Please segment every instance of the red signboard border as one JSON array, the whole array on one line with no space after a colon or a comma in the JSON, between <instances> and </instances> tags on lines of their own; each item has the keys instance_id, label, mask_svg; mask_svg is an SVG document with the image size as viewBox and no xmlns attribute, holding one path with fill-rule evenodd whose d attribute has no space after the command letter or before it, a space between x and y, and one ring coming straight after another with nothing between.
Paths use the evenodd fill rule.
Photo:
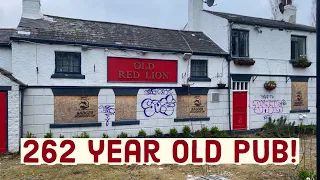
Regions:
<instances>
[{"instance_id":1,"label":"red signboard border","mask_svg":"<svg viewBox=\"0 0 320 180\"><path fill-rule=\"evenodd\" d=\"M150 58L146 59L139 58L123 57L122 57L111 56L107 57L107 82L110 83L135 83L133 84L141 83L148 84L146 83L157 84L177 84L178 82L179 76L178 71L179 61L177 60L158 59L148 59ZM110 81L108 77L109 68L110 68L108 64L109 57L110 58L115 58L124 59L128 59L145 60L150 60L171 61L175 61L177 65L176 66L176 82L153 82L137 81L120 81L122 82L116 81Z\"/></svg>"}]
</instances>

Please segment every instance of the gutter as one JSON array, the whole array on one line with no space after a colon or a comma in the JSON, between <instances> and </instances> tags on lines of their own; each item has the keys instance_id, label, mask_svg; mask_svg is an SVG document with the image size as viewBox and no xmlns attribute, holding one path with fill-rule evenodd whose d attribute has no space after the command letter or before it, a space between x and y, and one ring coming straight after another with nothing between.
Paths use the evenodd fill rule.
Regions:
<instances>
[{"instance_id":1,"label":"gutter","mask_svg":"<svg viewBox=\"0 0 320 180\"><path fill-rule=\"evenodd\" d=\"M178 50L171 50L152 48L137 47L131 46L127 46L108 44L100 44L96 43L78 42L64 41L56 40L50 40L31 38L11 37L10 36L10 40L17 41L27 41L37 43L49 44L68 45L77 45L82 46L82 45L94 47L113 48L117 49L134 50L147 51L154 52L173 53L177 53L181 54L188 53L192 53L193 55L210 56L218 56L225 57L229 55L228 53L215 53L195 52Z\"/></svg>"}]
</instances>

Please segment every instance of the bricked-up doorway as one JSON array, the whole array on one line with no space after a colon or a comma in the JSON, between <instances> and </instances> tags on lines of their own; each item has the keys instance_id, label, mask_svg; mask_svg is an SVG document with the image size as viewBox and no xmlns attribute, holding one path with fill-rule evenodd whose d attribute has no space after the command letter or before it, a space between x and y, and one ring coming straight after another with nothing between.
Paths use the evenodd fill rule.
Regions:
<instances>
[{"instance_id":1,"label":"bricked-up doorway","mask_svg":"<svg viewBox=\"0 0 320 180\"><path fill-rule=\"evenodd\" d=\"M7 99L7 92L1 92L0 90L0 153L5 153L7 150L7 115L8 100Z\"/></svg>"}]
</instances>

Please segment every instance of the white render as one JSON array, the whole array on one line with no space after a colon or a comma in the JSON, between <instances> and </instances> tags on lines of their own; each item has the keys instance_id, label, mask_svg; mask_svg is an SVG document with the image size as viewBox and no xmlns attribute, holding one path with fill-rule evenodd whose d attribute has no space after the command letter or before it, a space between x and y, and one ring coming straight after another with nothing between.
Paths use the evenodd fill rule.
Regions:
<instances>
[{"instance_id":1,"label":"white render","mask_svg":"<svg viewBox=\"0 0 320 180\"><path fill-rule=\"evenodd\" d=\"M35 19L39 19L43 18L43 14L41 12L41 4L40 0L22 0L22 17L24 18Z\"/></svg>"},{"instance_id":2,"label":"white render","mask_svg":"<svg viewBox=\"0 0 320 180\"><path fill-rule=\"evenodd\" d=\"M11 72L12 56L12 52L10 47L0 47L0 68L4 69Z\"/></svg>"},{"instance_id":3,"label":"white render","mask_svg":"<svg viewBox=\"0 0 320 180\"><path fill-rule=\"evenodd\" d=\"M19 87L20 86L15 83L14 83L9 79L1 74L0 75L0 86L9 86L12 88L11 89L8 93L8 123L8 129L7 133L8 139L8 151L12 153L18 152L19 151L20 139L20 98Z\"/></svg>"},{"instance_id":4,"label":"white render","mask_svg":"<svg viewBox=\"0 0 320 180\"><path fill-rule=\"evenodd\" d=\"M170 129L174 127L181 133L183 126L187 125L194 131L200 130L203 127L211 127L216 126L222 130L229 130L228 115L228 98L227 90L209 90L207 102L208 111L207 111L210 121L196 122L186 122L180 123L174 122L174 118L176 118L176 107L175 112L172 116L168 117L158 114L150 118L145 117L141 107L141 103L146 96L144 93L147 89L140 89L137 96L137 120L140 120L140 125L122 126L112 126L112 122L115 121L115 116L110 117L109 125L106 127L106 117L102 108L107 105L114 107L115 105L115 96L113 90L105 88L100 90L98 101L99 110L98 115L98 122L102 123L102 127L72 128L58 128L50 129L50 124L54 124L54 97L51 89L45 88L29 88L25 91L24 98L24 114L23 118L24 124L23 130L24 136L29 132L33 133L36 137L40 138L42 137L51 130L55 138L57 138L61 135L68 137L80 135L83 131L89 133L90 137L97 138L101 138L104 133L108 134L111 137L116 137L122 132L126 132L130 136L137 136L141 129L145 130L148 135L153 135L156 128L161 129L165 133L169 133ZM215 103L211 102L211 93L216 92L220 93L220 103ZM161 98L161 95L148 95L148 97L155 98ZM175 90L172 90L174 98L176 98Z\"/></svg>"},{"instance_id":5,"label":"white render","mask_svg":"<svg viewBox=\"0 0 320 180\"><path fill-rule=\"evenodd\" d=\"M248 96L248 129L253 129L260 128L268 121L267 117L278 118L282 116L287 118L291 122L307 124L316 124L316 104L315 100L316 96L316 79L312 77L316 76L316 33L267 27L258 27L263 32L258 32L254 26L234 23L229 23L227 19L208 13L199 8L203 0L189 0L189 13L189 17L189 22L185 29L190 30L202 31L212 39L227 52L230 52L230 42L231 38L230 33L232 29L249 30L249 57L256 61L255 65L250 67L245 67L237 66L231 61L231 67L230 74L237 74L268 75L271 76L253 76L249 85ZM309 79L309 107L310 113L290 113L291 107L291 79L288 77L277 77L279 76L311 76ZM294 68L290 62L291 56L291 35L301 36L305 36L306 40L307 58L313 63L311 67L304 69ZM256 114L254 111L254 100L261 100L262 95L272 95L275 100L284 100L288 103L283 108L283 112L278 114ZM284 14L279 14L278 18L287 22L295 23L296 13L296 7L292 5L286 5ZM265 82L271 80L276 81L278 88L270 92L265 90L263 86ZM192 21L197 21L197 27L192 26ZM232 107L232 89L231 91L231 109ZM190 16L196 13L201 14L197 16ZM195 6L196 2L199 5Z\"/></svg>"},{"instance_id":6,"label":"white render","mask_svg":"<svg viewBox=\"0 0 320 180\"><path fill-rule=\"evenodd\" d=\"M188 61L182 59L183 54L163 53L158 53L150 52L145 55L140 55L139 51L123 51L100 48L92 48L89 50L83 51L81 46L51 45L20 42L19 43L13 42L12 45L12 67L15 77L29 86L125 86L134 87L138 85L134 83L107 83L107 57L120 57L167 60L174 60L178 61L178 84L160 83L142 83L138 86L147 87L181 87L182 85L187 83L187 75L190 76L190 67L188 67ZM82 74L86 76L85 80L65 79L53 79L50 77L54 74L55 68L55 51L80 52L82 57L81 64ZM192 59L208 60L208 76L213 80L210 82L190 82L191 87L216 87L221 78L221 74L223 74L222 81L227 84L227 61L222 57L198 56L193 56ZM39 71L37 74L37 66Z\"/></svg>"},{"instance_id":7,"label":"white render","mask_svg":"<svg viewBox=\"0 0 320 180\"><path fill-rule=\"evenodd\" d=\"M175 115L170 117L156 116L150 118L146 118L141 109L141 102L143 98L143 92L147 89L153 87L180 87L187 82L187 76L191 76L187 61L182 58L182 54L155 53L151 52L143 56L136 51L105 50L104 48L92 48L83 52L80 46L47 45L43 44L39 45L31 43L20 43L12 42L13 56L13 70L16 77L31 87L25 90L24 97L24 115L23 120L24 124L23 133L25 136L29 130L38 137L43 137L44 134L50 131L49 125L54 123L54 97L50 88L41 88L41 86L96 86L105 87L101 89L98 97L99 107L108 105L115 106L115 96L111 86L137 87L146 87L146 89L141 88L137 97L137 120L140 120L140 125L128 126L120 126L112 127L111 124L115 117L111 117L110 125L106 127L105 114L99 108L99 122L103 123L103 127L85 128L76 128L50 129L56 138L61 134L67 137L79 135L83 132L89 132L90 137L102 137L102 133L107 133L110 137L115 137L123 131L127 132L131 136L137 136L138 132L143 129L151 136L156 128L160 128L164 133L168 133L171 128L175 127L181 132L184 125L190 125L194 130L198 130L205 126L211 127L215 125L224 130L228 130L228 115L227 90L209 90L208 97L208 116L212 120L203 122L196 122L174 123ZM108 56L114 57L120 57L168 60L178 60L178 83L143 83L139 84L133 83L107 83L107 62ZM65 79L52 79L50 75L54 74L55 51L64 51L81 52L82 56L82 74L86 76L85 80ZM189 82L192 87L216 87L219 82L227 83L227 63L225 59L221 57L197 56L193 56L193 59L208 60L208 73L213 82ZM221 103L210 103L211 95L213 91L220 92ZM39 73L36 72L36 66L39 70ZM37 88L32 88L32 86L40 86Z\"/></svg>"}]
</instances>

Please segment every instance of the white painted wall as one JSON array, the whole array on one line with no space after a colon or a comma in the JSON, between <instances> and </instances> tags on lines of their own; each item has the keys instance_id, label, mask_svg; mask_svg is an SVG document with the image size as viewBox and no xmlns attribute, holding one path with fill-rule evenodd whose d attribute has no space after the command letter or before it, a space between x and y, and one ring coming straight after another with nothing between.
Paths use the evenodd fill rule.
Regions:
<instances>
[{"instance_id":1,"label":"white painted wall","mask_svg":"<svg viewBox=\"0 0 320 180\"><path fill-rule=\"evenodd\" d=\"M208 13L202 10L202 8L199 12L197 11L193 11L189 9L189 21L184 30L193 31L200 31L204 33L212 40L224 50L224 51L229 52L229 41L230 33L229 29L230 29L228 20ZM191 0L189 0L189 4ZM203 4L201 1L201 5Z\"/></svg>"},{"instance_id":2,"label":"white painted wall","mask_svg":"<svg viewBox=\"0 0 320 180\"><path fill-rule=\"evenodd\" d=\"M153 87L155 86L160 87L181 87L181 85L186 83L186 73L190 74L190 64L182 59L182 54L172 54L152 53L148 53L144 56L140 55L134 51L129 51L125 52L117 50L106 50L103 48L93 48L92 50L82 51L80 46L49 45L43 44L40 45L31 43L19 43L13 42L12 45L13 52L12 59L12 71L16 78L30 86L137 86L133 83L107 83L107 60L108 56L113 57L125 57L151 59L174 60L178 61L178 84L166 83L142 83L138 86ZM51 77L55 69L55 51L61 51L82 52L82 66L81 64L82 74L86 76L85 80L65 79L52 79ZM225 84L227 81L227 63L225 58L220 57L198 56L194 56L193 59L208 60L208 74L212 81L211 82L191 82L193 87L216 87L221 78L219 74L224 74L222 80ZM36 70L37 66L39 70L38 74Z\"/></svg>"},{"instance_id":3,"label":"white painted wall","mask_svg":"<svg viewBox=\"0 0 320 180\"><path fill-rule=\"evenodd\" d=\"M20 100L19 102L20 96L19 91L19 87L18 85L14 83L6 77L0 74L0 86L11 86L12 90L8 92L8 130L7 134L8 138L8 151L12 153L17 152L19 151L20 135Z\"/></svg>"},{"instance_id":4,"label":"white painted wall","mask_svg":"<svg viewBox=\"0 0 320 180\"><path fill-rule=\"evenodd\" d=\"M11 72L12 68L11 70L11 65L12 53L11 48L1 47L0 48L0 68L2 68L10 72Z\"/></svg>"},{"instance_id":5,"label":"white painted wall","mask_svg":"<svg viewBox=\"0 0 320 180\"><path fill-rule=\"evenodd\" d=\"M306 125L316 124L316 79L309 79L309 86L308 93L309 93L308 97L309 101L308 102L310 113L302 113L303 115L307 115L307 118L300 120L299 117L301 113L290 113L291 109L291 81L286 82L287 79L284 77L257 77L256 81L251 81L249 87L249 102L248 106L249 110L249 125L248 129L253 129L260 128L268 121L270 116L273 119L277 119L282 116L287 118L288 122L295 122L295 125L298 125L302 123ZM263 112L261 112L260 106L256 106L255 101L262 101L260 100L272 101L277 100L281 102L284 101L286 102L286 105L282 106L280 113L274 112L271 106L267 111L267 113L263 107ZM272 91L268 91L264 89L264 83L270 80L277 81L277 88ZM270 97L266 99L262 95L266 95Z\"/></svg>"},{"instance_id":6,"label":"white painted wall","mask_svg":"<svg viewBox=\"0 0 320 180\"><path fill-rule=\"evenodd\" d=\"M206 12L202 11L201 12L201 17L200 21L201 23L202 31L218 45L224 50L224 51L229 52L229 45L230 29L228 20L225 19L218 16L215 16Z\"/></svg>"},{"instance_id":7,"label":"white painted wall","mask_svg":"<svg viewBox=\"0 0 320 180\"><path fill-rule=\"evenodd\" d=\"M167 116L160 113L156 113L150 117L145 117L144 110L141 105L144 99L149 98L155 100L160 99L166 96L161 94L153 95L148 95L144 92L148 89L140 89L137 96L137 120L140 120L140 125L122 126L112 126L112 122L115 121L115 115L109 115L108 127L106 121L107 118L103 109L104 107L109 106L113 108L115 107L115 96L112 89L101 89L98 98L98 103L99 107L98 112L98 122L102 122L102 127L76 128L66 128L50 129L50 124L54 124L54 97L51 89L40 88L40 89L29 88L25 91L24 102L24 121L23 134L26 135L28 131L33 133L36 137L41 138L43 135L51 130L54 136L59 138L60 134L66 137L70 137L79 135L83 132L88 132L92 138L102 138L103 133L107 134L111 137L116 137L122 132L126 132L130 136L137 136L141 129L145 130L148 135L153 135L156 128L162 129L163 133L168 134L171 128L176 128L181 134L183 126L188 125L194 131L200 130L202 127L206 126L209 128L216 126L223 130L229 130L228 121L228 116L227 90L210 90L208 94L208 117L210 117L210 121L196 122L188 122L178 123L174 122L174 118L176 118L176 105L171 116ZM220 92L220 103L212 103L211 100L212 99L211 94L214 92ZM178 99L175 90L171 90L173 99Z\"/></svg>"},{"instance_id":8,"label":"white painted wall","mask_svg":"<svg viewBox=\"0 0 320 180\"><path fill-rule=\"evenodd\" d=\"M312 76L316 76L316 34L314 33L298 31L279 31L279 29L261 28L262 33L258 33L253 26L235 24L232 28L239 29L249 30L249 56L255 60L256 64L251 67L242 67L236 66L231 62L231 73L259 74L266 74L289 75L300 75L305 76L307 75ZM306 36L307 38L307 56L313 64L310 68L302 69L297 68L293 68L289 61L291 58L291 35Z\"/></svg>"}]
</instances>

